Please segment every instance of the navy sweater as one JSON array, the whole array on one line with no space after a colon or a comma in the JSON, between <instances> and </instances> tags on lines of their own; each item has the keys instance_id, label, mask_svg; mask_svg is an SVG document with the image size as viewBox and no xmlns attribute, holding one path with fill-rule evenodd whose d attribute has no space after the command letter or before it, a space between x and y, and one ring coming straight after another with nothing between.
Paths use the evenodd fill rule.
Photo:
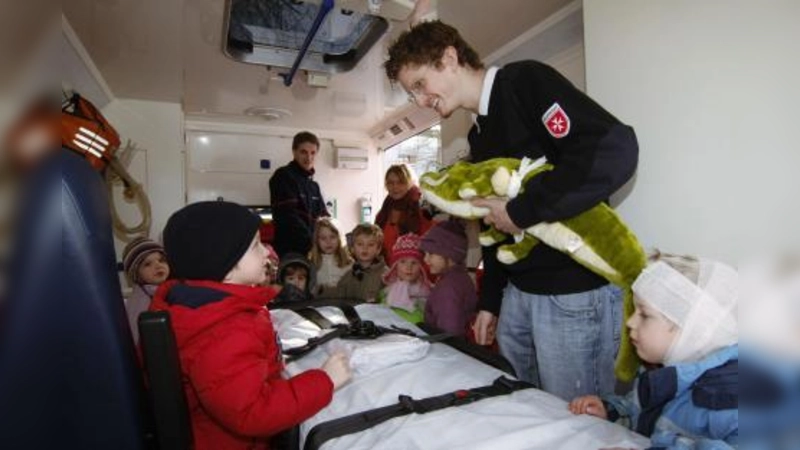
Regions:
<instances>
[{"instance_id":1,"label":"navy sweater","mask_svg":"<svg viewBox=\"0 0 800 450\"><path fill-rule=\"evenodd\" d=\"M507 210L512 220L523 229L540 222L552 222L572 217L606 200L634 174L638 160L638 146L633 129L623 124L594 101L573 86L570 82L551 67L535 61L522 61L508 64L498 71L491 92L488 115L478 117L478 123L469 131L470 156L474 163L497 157L538 158L544 155L556 168L527 181L523 193L508 203ZM606 281L573 261L570 257L543 244L538 244L529 256L512 265L504 265L496 260L496 247L483 247L485 274L482 281L480 308L498 314L503 290L508 281L523 291L534 294L555 295L582 292L602 286ZM568 133L552 133L548 126L550 113L559 108L568 120Z\"/></svg>"},{"instance_id":2,"label":"navy sweater","mask_svg":"<svg viewBox=\"0 0 800 450\"><path fill-rule=\"evenodd\" d=\"M291 161L288 165L279 168L269 180L271 205L275 231L273 246L280 257L292 252L306 255L311 248L311 241L316 219L320 217L329 215L324 203L319 186L312 178L313 172L305 171L296 161Z\"/></svg>"}]
</instances>

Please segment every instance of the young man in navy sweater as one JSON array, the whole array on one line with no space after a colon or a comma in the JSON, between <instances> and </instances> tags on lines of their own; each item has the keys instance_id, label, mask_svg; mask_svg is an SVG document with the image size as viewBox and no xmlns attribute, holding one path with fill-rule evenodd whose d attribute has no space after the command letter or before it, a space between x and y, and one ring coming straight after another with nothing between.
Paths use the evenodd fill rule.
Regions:
<instances>
[{"instance_id":1,"label":"young man in navy sweater","mask_svg":"<svg viewBox=\"0 0 800 450\"><path fill-rule=\"evenodd\" d=\"M539 222L553 222L572 217L606 200L634 174L638 159L638 147L634 132L570 83L554 69L537 61L523 61L486 69L476 53L454 28L439 21L421 23L404 32L391 46L385 68L389 79L400 84L416 104L433 109L445 119L458 109L465 109L478 116L469 133L470 159L477 162L499 157L545 157L556 169L528 181L522 194L511 200L495 199L474 200L473 204L491 209L484 221L507 233L516 233ZM496 334L502 354L510 361L521 379L537 383L542 389L568 400L580 395L612 393L615 384L613 367L618 348L623 315L621 291L561 252L540 243L527 257L512 265L503 265L496 259L496 246L483 248L484 268L475 332L478 343L489 344Z\"/></svg>"}]
</instances>

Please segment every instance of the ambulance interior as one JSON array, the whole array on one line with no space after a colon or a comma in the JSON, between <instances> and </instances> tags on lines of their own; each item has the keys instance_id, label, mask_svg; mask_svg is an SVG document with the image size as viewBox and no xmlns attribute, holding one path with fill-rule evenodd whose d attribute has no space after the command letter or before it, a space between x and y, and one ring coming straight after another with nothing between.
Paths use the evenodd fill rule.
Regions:
<instances>
[{"instance_id":1,"label":"ambulance interior","mask_svg":"<svg viewBox=\"0 0 800 450\"><path fill-rule=\"evenodd\" d=\"M393 162L411 163L418 173L436 169L466 154L466 143L462 138L472 119L465 114L451 119L453 138L435 113L409 103L404 90L387 82L382 67L386 44L407 26L414 2L401 0L378 2L377 15L371 15L367 1L336 2L288 85L286 80L296 60L283 55L296 56L322 2L238 2L286 12L273 20L296 27L288 43L266 42L243 58L228 37L239 26L236 17L254 15L259 11L238 11L228 2L177 2L159 6L159 20L144 20L151 12L144 5L106 9L102 4L81 1L64 7L63 32L70 61L80 68L88 56L91 70L75 71L89 76L69 82L75 90L85 93L120 130L135 149L126 155L128 170L147 190L160 192L152 198L152 230L159 230L170 213L186 202L222 198L248 205L269 206L268 180L273 171L291 160L290 139L297 130L311 130L322 139L315 179L325 190L326 201L343 228L349 229L363 219L364 203L379 203L384 196L383 173ZM474 29L480 52L499 62L517 47L560 65L575 83L583 86L581 5L560 0L544 2L498 2L495 18L468 25L482 2L431 2L428 18L441 17ZM358 56L344 64L319 62L323 43L329 47L351 45L347 51ZM363 26L352 17L373 18L379 26L356 39L336 37L355 35ZM120 215L136 223L138 211L119 201ZM526 32L539 44L507 44ZM263 35L278 34L274 28L261 28ZM143 14L143 20L128 21L132 14ZM159 117L156 124L141 120L146 117Z\"/></svg>"},{"instance_id":2,"label":"ambulance interior","mask_svg":"<svg viewBox=\"0 0 800 450\"><path fill-rule=\"evenodd\" d=\"M23 106L45 88L60 86L62 99L76 92L94 104L118 132L122 142L115 155L126 177L109 175L91 189L108 189L115 223L108 241L118 259L126 243L137 234L157 239L171 213L192 202L222 199L247 205L270 222L269 176L291 160L291 137L301 130L313 131L322 141L314 178L322 187L328 209L345 230L372 219L385 196L384 173L391 164L406 163L419 174L443 168L468 155L472 115L459 110L446 120L410 101L402 87L390 84L382 68L388 44L408 26L415 0L224 0L176 0L162 1L74 0L42 21L40 1L6 7L0 55L0 135L5 133ZM764 7L742 1L733 6L718 3L554 0L430 0L424 19L440 19L455 26L473 44L487 66L534 58L550 65L636 130L640 151L638 173L610 201L645 246L711 256L734 265L751 256L799 248L800 210L787 201L787 193L800 192L796 170L800 163L794 136L800 90L790 89L800 77L800 62L791 56L800 33L791 18L800 14L799 5L775 1ZM415 441L415 436L440 433L423 419L400 419L364 432L329 441L320 448L380 448L381 444L419 448L589 448L593 444L646 447L644 437L612 425L563 415L562 404L540 392L513 392L505 402L482 401L439 419L490 428L474 440L443 431L441 442ZM417 398L484 385L511 374L455 349L431 343L433 364L391 373L405 392ZM131 417L141 406L138 392L121 360L134 354L117 331L102 357L121 382L102 387L127 391L109 402L126 411L112 419L114 406L103 405L109 429L94 435L117 448L168 448L164 442L139 440L144 419ZM373 403L347 399L300 427L300 446L317 423L389 403L396 395L387 379L353 384L376 393ZM284 311L277 320L288 334L309 328L302 318ZM2 233L20 206L9 199L17 193L4 185ZM8 283L8 254L15 241L6 233L0 239L3 287ZM431 388L428 377L446 378L442 361L470 372ZM362 316L389 325L403 324L368 306L357 309ZM480 246L475 242L468 252L468 267L480 264ZM89 427L72 429L63 424L56 429L68 436L92 432ZM318 363L318 354L291 367L297 371ZM339 312L323 309L328 322L346 322ZM89 171L78 170L70 179L82 186ZM123 274L114 272L120 293L128 292ZM104 447L87 438L85 448ZM86 340L104 338L87 330ZM111 355L122 346L126 355ZM95 206L78 204L75 211ZM18 214L23 220L38 214ZM31 39L15 38L29 32Z\"/></svg>"}]
</instances>

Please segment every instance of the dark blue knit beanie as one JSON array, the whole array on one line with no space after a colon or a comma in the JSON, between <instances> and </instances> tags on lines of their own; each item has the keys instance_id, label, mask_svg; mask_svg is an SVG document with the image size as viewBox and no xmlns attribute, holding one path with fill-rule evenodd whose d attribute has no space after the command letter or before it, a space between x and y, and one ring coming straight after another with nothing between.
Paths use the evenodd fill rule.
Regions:
<instances>
[{"instance_id":1,"label":"dark blue knit beanie","mask_svg":"<svg viewBox=\"0 0 800 450\"><path fill-rule=\"evenodd\" d=\"M174 213L168 220L163 233L163 241L171 271L171 278L201 280L222 281L246 252L261 224L260 218L246 208L236 203L220 201L209 201L191 204Z\"/></svg>"}]
</instances>

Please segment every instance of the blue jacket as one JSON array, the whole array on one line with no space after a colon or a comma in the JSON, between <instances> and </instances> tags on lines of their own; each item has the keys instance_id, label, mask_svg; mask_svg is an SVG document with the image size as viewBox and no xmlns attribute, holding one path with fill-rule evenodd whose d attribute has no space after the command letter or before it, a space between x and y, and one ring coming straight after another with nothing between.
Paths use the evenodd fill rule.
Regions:
<instances>
[{"instance_id":1,"label":"blue jacket","mask_svg":"<svg viewBox=\"0 0 800 450\"><path fill-rule=\"evenodd\" d=\"M800 442L800 431L797 426L800 421L800 361L773 349L761 347L757 342L755 346L741 348L744 358L740 373L742 382L740 395L743 417L742 436L740 442L741 447L754 450L797 449Z\"/></svg>"},{"instance_id":2,"label":"blue jacket","mask_svg":"<svg viewBox=\"0 0 800 450\"><path fill-rule=\"evenodd\" d=\"M609 396L603 399L606 404L610 420L625 422L639 433L650 436L652 447L681 450L698 449L711 450L735 448L739 440L738 425L738 344L720 350L697 362L678 364L642 373L629 396Z\"/></svg>"}]
</instances>

